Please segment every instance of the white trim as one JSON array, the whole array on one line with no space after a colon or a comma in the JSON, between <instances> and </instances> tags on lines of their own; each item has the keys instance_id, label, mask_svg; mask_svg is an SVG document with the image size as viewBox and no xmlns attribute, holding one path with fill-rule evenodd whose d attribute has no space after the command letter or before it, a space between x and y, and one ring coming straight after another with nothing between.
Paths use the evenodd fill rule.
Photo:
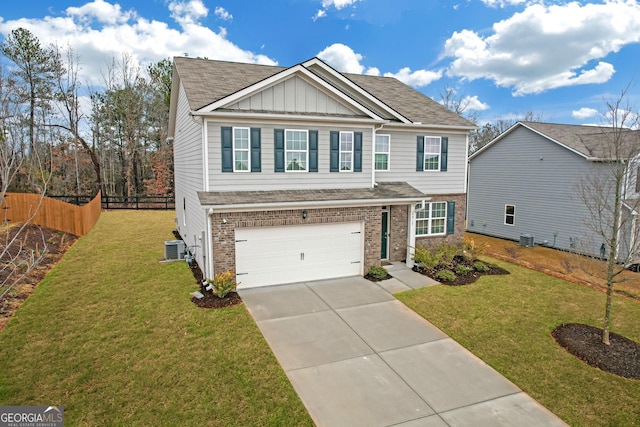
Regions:
<instances>
[{"instance_id":1,"label":"white trim","mask_svg":"<svg viewBox=\"0 0 640 427\"><path fill-rule=\"evenodd\" d=\"M284 173L302 173L309 172L309 129L284 129L283 141L284 143ZM306 135L305 165L305 170L288 170L287 155L288 152L293 152L302 153L302 150L287 150L287 132L304 132Z\"/></svg>"},{"instance_id":2,"label":"white trim","mask_svg":"<svg viewBox=\"0 0 640 427\"><path fill-rule=\"evenodd\" d=\"M428 211L428 217L417 219L417 208L415 215L416 216L415 221L416 224L415 229L415 233L416 237L441 236L446 235L447 231L448 206L446 201L439 201L431 202L427 204L422 201L424 206L419 209L422 211ZM432 214L433 211L432 206L435 204L444 204L444 217L440 217L434 218ZM439 233L432 233L433 223L434 219L444 219L443 232ZM417 220L423 221L427 221L427 234L417 234Z\"/></svg>"},{"instance_id":3,"label":"white trim","mask_svg":"<svg viewBox=\"0 0 640 427\"><path fill-rule=\"evenodd\" d=\"M339 131L339 172L353 172L354 168L354 162L355 140L355 135L353 131ZM350 151L342 149L342 134L351 134L351 149ZM350 154L350 160L349 169L343 170L342 167L343 166L342 157L343 154Z\"/></svg>"},{"instance_id":4,"label":"white trim","mask_svg":"<svg viewBox=\"0 0 640 427\"><path fill-rule=\"evenodd\" d=\"M254 203L222 205L202 205L210 209L210 213L229 212L250 212L272 210L282 210L284 209L291 210L307 208L307 209L316 208L333 208L352 207L373 206L396 205L404 205L408 204L412 205L423 200L431 201L431 197L422 197L395 199L373 199L351 200L313 201L288 202Z\"/></svg>"},{"instance_id":5,"label":"white trim","mask_svg":"<svg viewBox=\"0 0 640 427\"><path fill-rule=\"evenodd\" d=\"M362 112L374 119L382 120L381 117L336 88L330 85L325 81L307 69L303 65L299 64L282 71L274 75L216 101L197 110L200 112L211 112L218 109L240 101L245 98L268 87L284 81L296 74L301 74L308 78L353 108Z\"/></svg>"},{"instance_id":6,"label":"white trim","mask_svg":"<svg viewBox=\"0 0 640 427\"><path fill-rule=\"evenodd\" d=\"M208 112L190 111L191 116L202 116L223 121L227 121L231 119L245 119L249 120L262 119L260 120L289 121L322 122L336 122L360 124L367 124L376 123L385 124L390 122L388 120L357 117L343 117L331 116L328 120L328 116L318 116L299 114L275 113L245 112L247 111L237 110L239 111L218 111Z\"/></svg>"},{"instance_id":7,"label":"white trim","mask_svg":"<svg viewBox=\"0 0 640 427\"><path fill-rule=\"evenodd\" d=\"M251 172L251 129L248 127L232 127L232 156L233 172L244 173ZM247 151L247 170L236 170L236 130L247 130L247 149L242 149L237 151Z\"/></svg>"},{"instance_id":8,"label":"white trim","mask_svg":"<svg viewBox=\"0 0 640 427\"><path fill-rule=\"evenodd\" d=\"M209 152L208 141L208 122L206 119L202 119L203 132L202 133L202 145L203 167L204 191L209 191L210 186L209 177L209 157L208 150Z\"/></svg>"},{"instance_id":9,"label":"white trim","mask_svg":"<svg viewBox=\"0 0 640 427\"><path fill-rule=\"evenodd\" d=\"M415 220L416 216L415 211L415 203L411 203L409 207L408 217L407 236L407 246L406 263L407 267L412 268L414 265L413 257L415 253L415 243L416 239Z\"/></svg>"},{"instance_id":10,"label":"white trim","mask_svg":"<svg viewBox=\"0 0 640 427\"><path fill-rule=\"evenodd\" d=\"M442 137L440 136L423 135L424 140L423 143L423 172L440 172L442 163ZM426 147L428 138L435 139L439 139L438 150L438 156L437 169L426 169L425 165L427 158L426 159L427 154L433 155L436 153L432 152L427 153Z\"/></svg>"},{"instance_id":11,"label":"white trim","mask_svg":"<svg viewBox=\"0 0 640 427\"><path fill-rule=\"evenodd\" d=\"M504 213L504 224L502 225L513 226L511 227L515 226L516 210L516 205L512 204L505 204ZM513 217L513 224L511 224L507 223L507 207L509 206L513 207L513 214L509 214Z\"/></svg>"},{"instance_id":12,"label":"white trim","mask_svg":"<svg viewBox=\"0 0 640 427\"><path fill-rule=\"evenodd\" d=\"M374 137L374 148L373 152L374 162L374 170L377 172L387 172L391 171L390 159L391 147L391 135L389 134L375 134ZM387 156L387 169L376 169L375 166L375 158L377 154L386 154ZM378 152L376 148L377 138L377 137L381 136L379 137L385 137L385 135L388 139L388 149L386 153L382 152Z\"/></svg>"}]
</instances>

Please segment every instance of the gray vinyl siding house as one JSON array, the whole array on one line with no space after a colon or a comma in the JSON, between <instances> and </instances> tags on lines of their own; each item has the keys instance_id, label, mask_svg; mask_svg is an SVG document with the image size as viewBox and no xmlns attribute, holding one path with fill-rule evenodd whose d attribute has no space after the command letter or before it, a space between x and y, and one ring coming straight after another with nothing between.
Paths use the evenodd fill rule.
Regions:
<instances>
[{"instance_id":1,"label":"gray vinyl siding house","mask_svg":"<svg viewBox=\"0 0 640 427\"><path fill-rule=\"evenodd\" d=\"M578 185L585 176L606 173L609 161L598 156L597 149L603 134L603 128L543 123L519 122L469 158L469 180L467 210L467 231L518 241L524 238L523 242L533 240L534 244L601 257L602 238L591 230L588 224L593 223L586 206L577 193ZM622 214L629 218L626 233L621 233L620 252L623 260L634 245L632 229L636 229L635 219L637 213L624 204ZM628 185L626 196L630 200L639 197L635 185ZM629 168L634 181L637 174L637 164Z\"/></svg>"},{"instance_id":2,"label":"gray vinyl siding house","mask_svg":"<svg viewBox=\"0 0 640 427\"><path fill-rule=\"evenodd\" d=\"M316 58L289 68L175 57L170 115L169 136L173 141L174 155L177 230L206 277L233 270L242 286L261 286L360 274L384 261L410 261L414 245L461 238L464 230L468 133L474 125L395 79L339 73Z\"/></svg>"}]
</instances>

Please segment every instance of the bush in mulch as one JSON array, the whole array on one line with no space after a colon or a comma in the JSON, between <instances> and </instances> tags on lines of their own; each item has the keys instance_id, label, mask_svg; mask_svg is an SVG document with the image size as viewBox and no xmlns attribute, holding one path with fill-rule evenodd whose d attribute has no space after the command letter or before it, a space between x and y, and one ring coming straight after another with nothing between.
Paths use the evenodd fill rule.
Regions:
<instances>
[{"instance_id":1,"label":"bush in mulch","mask_svg":"<svg viewBox=\"0 0 640 427\"><path fill-rule=\"evenodd\" d=\"M392 277L384 267L378 266L372 266L364 277L364 278L369 280L373 282L376 282L384 280L391 279Z\"/></svg>"},{"instance_id":2,"label":"bush in mulch","mask_svg":"<svg viewBox=\"0 0 640 427\"><path fill-rule=\"evenodd\" d=\"M551 334L557 343L571 354L593 367L629 379L640 379L640 344L618 334L611 332L609 337L610 345L602 343L602 329L584 324L569 323L558 326Z\"/></svg>"},{"instance_id":3,"label":"bush in mulch","mask_svg":"<svg viewBox=\"0 0 640 427\"><path fill-rule=\"evenodd\" d=\"M511 274L506 270L492 264L477 260L470 260L466 259L462 256L455 256L451 264L445 265L439 264L432 268L426 268L419 265L414 265L413 270L429 277L445 285L452 286L461 286L471 284L475 282L481 277L487 275L502 275Z\"/></svg>"}]
</instances>

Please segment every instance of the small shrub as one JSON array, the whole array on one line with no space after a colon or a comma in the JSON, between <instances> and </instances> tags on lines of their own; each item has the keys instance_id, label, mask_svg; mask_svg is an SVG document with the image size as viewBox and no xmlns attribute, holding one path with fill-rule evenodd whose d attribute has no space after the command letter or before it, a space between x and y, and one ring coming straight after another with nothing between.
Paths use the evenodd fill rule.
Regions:
<instances>
[{"instance_id":1,"label":"small shrub","mask_svg":"<svg viewBox=\"0 0 640 427\"><path fill-rule=\"evenodd\" d=\"M451 267L456 256L461 254L461 247L456 245L451 244L445 241L443 242L437 247L436 252L439 261L439 265L444 266Z\"/></svg>"},{"instance_id":2,"label":"small shrub","mask_svg":"<svg viewBox=\"0 0 640 427\"><path fill-rule=\"evenodd\" d=\"M413 257L414 262L418 264L422 268L430 270L436 267L440 262L439 254L437 252L430 248L420 246L415 248L415 251Z\"/></svg>"},{"instance_id":3,"label":"small shrub","mask_svg":"<svg viewBox=\"0 0 640 427\"><path fill-rule=\"evenodd\" d=\"M465 237L462 244L462 254L465 259L470 260L478 259L477 258L484 253L485 249L490 246L485 242L479 245L471 238Z\"/></svg>"},{"instance_id":4,"label":"small shrub","mask_svg":"<svg viewBox=\"0 0 640 427\"><path fill-rule=\"evenodd\" d=\"M464 276L468 274L473 271L473 268L467 266L463 264L458 264L455 269L455 273L460 276Z\"/></svg>"},{"instance_id":5,"label":"small shrub","mask_svg":"<svg viewBox=\"0 0 640 427\"><path fill-rule=\"evenodd\" d=\"M511 257L515 259L519 258L520 254L520 251L518 247L508 245L510 246L504 246L504 248L507 254Z\"/></svg>"},{"instance_id":6,"label":"small shrub","mask_svg":"<svg viewBox=\"0 0 640 427\"><path fill-rule=\"evenodd\" d=\"M383 267L379 266L371 266L368 272L368 275L375 279L380 280L382 280L386 278L388 274L387 270Z\"/></svg>"},{"instance_id":7,"label":"small shrub","mask_svg":"<svg viewBox=\"0 0 640 427\"><path fill-rule=\"evenodd\" d=\"M224 298L227 294L236 290L237 284L235 280L235 275L233 271L229 271L221 273L215 274L213 279L207 279L207 282L212 285L212 291L216 296L220 298Z\"/></svg>"},{"instance_id":8,"label":"small shrub","mask_svg":"<svg viewBox=\"0 0 640 427\"><path fill-rule=\"evenodd\" d=\"M441 270L436 273L436 278L442 281L448 282L452 282L455 281L456 277L455 273L453 271L449 270Z\"/></svg>"},{"instance_id":9,"label":"small shrub","mask_svg":"<svg viewBox=\"0 0 640 427\"><path fill-rule=\"evenodd\" d=\"M489 266L488 266L484 263L480 261L477 261L473 263L473 269L474 269L479 272L484 273L482 272L486 272L489 270Z\"/></svg>"}]
</instances>

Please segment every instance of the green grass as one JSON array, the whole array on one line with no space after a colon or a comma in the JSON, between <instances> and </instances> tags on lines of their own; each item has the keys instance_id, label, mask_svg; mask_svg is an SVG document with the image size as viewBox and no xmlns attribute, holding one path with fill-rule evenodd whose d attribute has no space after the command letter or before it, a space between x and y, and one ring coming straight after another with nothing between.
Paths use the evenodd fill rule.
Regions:
<instances>
[{"instance_id":1,"label":"green grass","mask_svg":"<svg viewBox=\"0 0 640 427\"><path fill-rule=\"evenodd\" d=\"M104 212L93 230L75 244L23 305L0 335L0 405L64 405L66 425L223 425L314 425L244 305L217 310L199 309L190 302L189 292L198 289L185 263L161 263L164 241L172 239L173 212Z\"/></svg>"},{"instance_id":2,"label":"green grass","mask_svg":"<svg viewBox=\"0 0 640 427\"><path fill-rule=\"evenodd\" d=\"M550 333L559 324L572 322L583 323L601 327L604 315L605 297L603 293L573 284L521 267L490 259L512 273L505 276L485 276L473 285L458 287L437 286L396 294L398 298L508 378L572 426L640 426L640 381L626 379L595 369L571 356L555 343ZM613 331L640 343L640 303L614 296L613 313Z\"/></svg>"}]
</instances>

